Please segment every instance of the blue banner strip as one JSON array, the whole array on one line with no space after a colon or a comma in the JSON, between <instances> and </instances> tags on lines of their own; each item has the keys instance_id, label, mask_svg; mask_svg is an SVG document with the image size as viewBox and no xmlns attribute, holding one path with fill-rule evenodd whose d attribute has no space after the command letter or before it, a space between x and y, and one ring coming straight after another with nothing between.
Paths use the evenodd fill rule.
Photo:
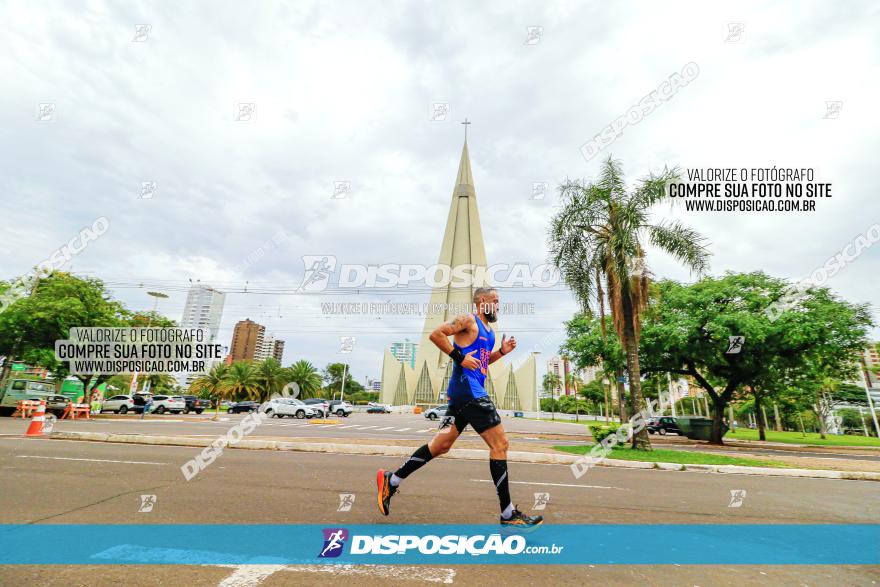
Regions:
<instances>
[{"instance_id":1,"label":"blue banner strip","mask_svg":"<svg viewBox=\"0 0 880 587\"><path fill-rule=\"evenodd\" d=\"M839 564L880 565L880 524L729 525L651 525L544 525L527 534L501 530L497 525L179 525L59 525L39 524L35 525L0 525L0 564L432 564L561 564L565 565L664 564L742 564L805 565Z\"/></svg>"}]
</instances>

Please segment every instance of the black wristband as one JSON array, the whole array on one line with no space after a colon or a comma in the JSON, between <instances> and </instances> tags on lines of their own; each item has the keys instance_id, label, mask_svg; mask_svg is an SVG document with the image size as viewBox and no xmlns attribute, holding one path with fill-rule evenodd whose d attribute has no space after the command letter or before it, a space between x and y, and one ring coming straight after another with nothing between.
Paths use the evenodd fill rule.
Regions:
<instances>
[{"instance_id":1,"label":"black wristband","mask_svg":"<svg viewBox=\"0 0 880 587\"><path fill-rule=\"evenodd\" d=\"M457 348L453 348L453 349L449 354L450 358L458 364L460 365L464 359L464 355L461 350Z\"/></svg>"},{"instance_id":2,"label":"black wristband","mask_svg":"<svg viewBox=\"0 0 880 587\"><path fill-rule=\"evenodd\" d=\"M507 355L506 354L506 352L505 354L500 346L499 348L499 352L501 356Z\"/></svg>"}]
</instances>

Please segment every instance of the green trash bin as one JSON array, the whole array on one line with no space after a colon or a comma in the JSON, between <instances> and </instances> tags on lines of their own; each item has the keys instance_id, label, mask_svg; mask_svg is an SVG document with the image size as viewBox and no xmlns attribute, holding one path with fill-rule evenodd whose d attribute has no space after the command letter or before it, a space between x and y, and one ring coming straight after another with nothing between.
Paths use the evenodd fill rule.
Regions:
<instances>
[{"instance_id":1,"label":"green trash bin","mask_svg":"<svg viewBox=\"0 0 880 587\"><path fill-rule=\"evenodd\" d=\"M690 439L709 441L711 436L712 420L701 416L683 416L675 418L677 425L683 435ZM722 422L722 438L728 430L728 426Z\"/></svg>"}]
</instances>

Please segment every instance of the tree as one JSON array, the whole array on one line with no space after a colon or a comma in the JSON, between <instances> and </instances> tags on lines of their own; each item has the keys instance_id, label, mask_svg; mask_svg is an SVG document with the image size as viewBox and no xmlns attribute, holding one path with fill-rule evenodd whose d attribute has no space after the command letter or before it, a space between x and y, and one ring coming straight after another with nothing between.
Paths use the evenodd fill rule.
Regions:
<instances>
[{"instance_id":1,"label":"tree","mask_svg":"<svg viewBox=\"0 0 880 587\"><path fill-rule=\"evenodd\" d=\"M608 300L615 329L625 349L627 370L630 384L630 412L641 412L645 406L640 387L639 341L641 326L641 315L647 303L649 276L645 262L645 243L668 253L694 272L703 273L707 267L708 253L699 234L676 221L655 224L650 221L649 212L652 207L666 199L665 184L678 177L678 172L667 168L658 175L650 174L632 191L627 192L620 163L609 158L603 165L599 182L585 184L572 180L562 186L562 208L552 219L549 234L551 258L586 310L593 293L602 285ZM651 450L647 429L643 428L632 437L632 448Z\"/></svg>"},{"instance_id":2,"label":"tree","mask_svg":"<svg viewBox=\"0 0 880 587\"><path fill-rule=\"evenodd\" d=\"M579 313L566 323L567 338L560 350L572 358L577 369L583 369L590 366L602 366L610 380L615 381L618 390L619 412L623 421L626 411L623 404L625 393L621 375L626 367L626 357L622 346L616 334L605 332L602 327L602 320L594 318L584 313Z\"/></svg>"},{"instance_id":3,"label":"tree","mask_svg":"<svg viewBox=\"0 0 880 587\"><path fill-rule=\"evenodd\" d=\"M580 388L579 391L579 395L590 405L595 406L604 403L605 391L604 386L601 379L594 379Z\"/></svg>"},{"instance_id":4,"label":"tree","mask_svg":"<svg viewBox=\"0 0 880 587\"><path fill-rule=\"evenodd\" d=\"M260 402L265 401L274 394L278 394L288 382L287 372L276 359L271 357L261 361L255 365L256 377L259 386L258 397Z\"/></svg>"},{"instance_id":5,"label":"tree","mask_svg":"<svg viewBox=\"0 0 880 587\"><path fill-rule=\"evenodd\" d=\"M150 391L154 393L173 393L178 387L177 379L172 375L168 373L153 373L149 374L139 374L138 381L143 384L143 389L147 389L148 381ZM108 385L121 389L129 390L132 378L132 374L120 374L111 376L107 381Z\"/></svg>"},{"instance_id":6,"label":"tree","mask_svg":"<svg viewBox=\"0 0 880 587\"><path fill-rule=\"evenodd\" d=\"M558 407L556 400L555 394L561 383L561 378L556 373L548 372L544 376L542 382L542 387L544 391L549 393L552 402L547 404L550 408L551 416L555 421L555 411L557 411Z\"/></svg>"},{"instance_id":7,"label":"tree","mask_svg":"<svg viewBox=\"0 0 880 587\"><path fill-rule=\"evenodd\" d=\"M221 401L228 398L230 391L227 378L228 366L224 363L220 362L214 364L208 372L195 379L190 386L190 391L196 395L200 395L204 394L216 401L216 410L213 420L219 420Z\"/></svg>"},{"instance_id":8,"label":"tree","mask_svg":"<svg viewBox=\"0 0 880 587\"><path fill-rule=\"evenodd\" d=\"M225 375L225 380L230 396L238 398L245 397L255 399L259 399L260 393L260 386L257 373L253 363L249 361L234 361L228 368Z\"/></svg>"},{"instance_id":9,"label":"tree","mask_svg":"<svg viewBox=\"0 0 880 587\"><path fill-rule=\"evenodd\" d=\"M322 376L325 382L325 389L334 395L343 389L342 382L344 372L345 374L345 383L344 388L345 392L356 392L363 391L363 386L356 381L352 376L350 366L343 363L332 363L327 365Z\"/></svg>"},{"instance_id":10,"label":"tree","mask_svg":"<svg viewBox=\"0 0 880 587\"><path fill-rule=\"evenodd\" d=\"M71 327L127 326L128 313L120 302L113 300L101 280L90 278L80 278L64 272L55 272L35 280L29 296L16 299L0 314L0 354L7 357L5 372L12 360L20 356L52 371L56 378L56 386L60 387L60 383L69 371L69 365L59 364L54 355L55 341L67 339ZM84 386L84 402L89 403L92 388L109 379L110 375L76 374Z\"/></svg>"},{"instance_id":11,"label":"tree","mask_svg":"<svg viewBox=\"0 0 880 587\"><path fill-rule=\"evenodd\" d=\"M756 401L755 414L760 427L764 425L760 402L768 396L822 373L844 379L854 372L853 356L863 346L871 318L867 306L851 304L837 298L826 288L811 288L805 291L801 303L771 319L767 309L789 289L788 281L759 272L749 273L728 273L719 278L707 277L691 285L683 285L673 281L660 281L657 302L648 309L640 347L645 373L662 372L691 376L709 395L713 405L711 443L722 444L721 426L725 408L738 388L748 386ZM731 353L731 336L745 336L743 345Z\"/></svg>"},{"instance_id":12,"label":"tree","mask_svg":"<svg viewBox=\"0 0 880 587\"><path fill-rule=\"evenodd\" d=\"M833 415L836 409L844 405L867 406L867 401L863 388L808 369L816 364L811 364L804 372L805 376L800 379L796 388L791 391L792 400L812 411L816 418L819 430L820 438L824 439L827 432L827 422Z\"/></svg>"},{"instance_id":13,"label":"tree","mask_svg":"<svg viewBox=\"0 0 880 587\"><path fill-rule=\"evenodd\" d=\"M293 364L287 369L287 373L289 381L296 383L299 387L301 398L311 398L316 397L321 388L322 379L317 369L309 362L305 360L300 360Z\"/></svg>"}]
</instances>

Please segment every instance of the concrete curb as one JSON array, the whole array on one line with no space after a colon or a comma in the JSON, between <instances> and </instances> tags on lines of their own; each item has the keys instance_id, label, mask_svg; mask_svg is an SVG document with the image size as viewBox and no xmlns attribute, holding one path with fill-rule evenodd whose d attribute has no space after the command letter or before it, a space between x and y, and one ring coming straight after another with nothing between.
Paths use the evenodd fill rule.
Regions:
<instances>
[{"instance_id":1,"label":"concrete curb","mask_svg":"<svg viewBox=\"0 0 880 587\"><path fill-rule=\"evenodd\" d=\"M641 462L606 458L595 466L637 469L653 469L669 471L682 471L786 477L822 478L830 479L880 481L880 472L863 472L753 467L730 465L714 465ZM360 454L402 457L411 455L413 448L404 446L366 445L335 443L316 443L247 439L243 439L226 448L257 450L271 450L344 454ZM88 432L52 432L47 438L58 440L71 440L135 444L201 447L208 447L216 438ZM544 464L572 465L583 458L575 455L518 451L508 451L508 461ZM466 449L453 449L441 458L472 460L483 460L487 458L488 450Z\"/></svg>"}]
</instances>

